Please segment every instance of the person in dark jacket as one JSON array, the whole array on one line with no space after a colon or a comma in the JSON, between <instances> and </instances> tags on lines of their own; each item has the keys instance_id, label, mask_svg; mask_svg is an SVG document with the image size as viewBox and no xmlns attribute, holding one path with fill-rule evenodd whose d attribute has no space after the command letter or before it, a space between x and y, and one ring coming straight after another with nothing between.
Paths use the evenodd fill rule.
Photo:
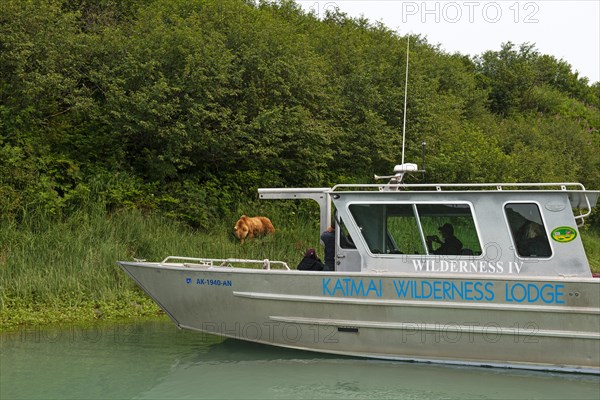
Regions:
<instances>
[{"instance_id":1,"label":"person in dark jacket","mask_svg":"<svg viewBox=\"0 0 600 400\"><path fill-rule=\"evenodd\" d=\"M310 248L306 250L303 258L300 262L297 267L298 270L319 271L323 270L324 266L320 259L316 254L316 249Z\"/></svg>"},{"instance_id":2,"label":"person in dark jacket","mask_svg":"<svg viewBox=\"0 0 600 400\"><path fill-rule=\"evenodd\" d=\"M460 255L462 251L463 245L461 241L454 236L454 230L452 224L447 223L438 228L443 240L442 242L437 235L427 237L427 246L430 254L445 255ZM433 241L441 245L437 249L433 250Z\"/></svg>"},{"instance_id":3,"label":"person in dark jacket","mask_svg":"<svg viewBox=\"0 0 600 400\"><path fill-rule=\"evenodd\" d=\"M328 271L332 271L336 268L334 267L335 259L335 232L333 227L329 226L326 231L323 232L320 238L324 245L324 270Z\"/></svg>"}]
</instances>

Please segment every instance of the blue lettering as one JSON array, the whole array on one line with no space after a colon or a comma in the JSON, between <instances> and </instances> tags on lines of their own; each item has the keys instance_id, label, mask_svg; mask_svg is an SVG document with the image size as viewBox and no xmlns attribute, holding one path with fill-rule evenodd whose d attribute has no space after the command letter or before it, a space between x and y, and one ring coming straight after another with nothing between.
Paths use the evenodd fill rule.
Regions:
<instances>
[{"instance_id":1,"label":"blue lettering","mask_svg":"<svg viewBox=\"0 0 600 400\"><path fill-rule=\"evenodd\" d=\"M410 280L411 286L411 293L413 298L418 299L422 298L422 297L418 295L417 288L417 282L413 280L411 282Z\"/></svg>"},{"instance_id":2,"label":"blue lettering","mask_svg":"<svg viewBox=\"0 0 600 400\"><path fill-rule=\"evenodd\" d=\"M563 291L559 291L559 289L564 289L564 284L558 284L556 285L555 286L555 300L557 304L564 304L564 300L558 298L564 296L564 292Z\"/></svg>"},{"instance_id":3,"label":"blue lettering","mask_svg":"<svg viewBox=\"0 0 600 400\"><path fill-rule=\"evenodd\" d=\"M488 301L493 301L495 297L495 294L493 290L492 289L494 285L493 282L486 282L485 286L484 284L485 289L488 294L485 298Z\"/></svg>"},{"instance_id":4,"label":"blue lettering","mask_svg":"<svg viewBox=\"0 0 600 400\"><path fill-rule=\"evenodd\" d=\"M516 302L520 303L524 301L526 297L527 291L526 287L522 284L520 283L516 283L511 287L510 292L511 296ZM521 297L519 298L518 299L515 295L515 288L517 287L521 288L523 292Z\"/></svg>"},{"instance_id":5,"label":"blue lettering","mask_svg":"<svg viewBox=\"0 0 600 400\"><path fill-rule=\"evenodd\" d=\"M479 301L483 299L483 293L481 289L479 288L483 285L482 284L481 282L475 282L474 285L474 289L477 294L474 298L474 300Z\"/></svg>"},{"instance_id":6,"label":"blue lettering","mask_svg":"<svg viewBox=\"0 0 600 400\"><path fill-rule=\"evenodd\" d=\"M421 281L421 292L422 298L427 299L431 297L432 293L432 286L430 282L428 281ZM425 288L428 288L427 294L426 292Z\"/></svg>"},{"instance_id":7,"label":"blue lettering","mask_svg":"<svg viewBox=\"0 0 600 400\"><path fill-rule=\"evenodd\" d=\"M468 281L464 282L463 281L464 287L464 299L467 300L473 300L473 297L471 296L473 283L474 282Z\"/></svg>"},{"instance_id":8,"label":"blue lettering","mask_svg":"<svg viewBox=\"0 0 600 400\"><path fill-rule=\"evenodd\" d=\"M349 296L350 295L351 285L351 283L354 281L350 278L343 278L343 279L345 286L345 293L344 291L345 296Z\"/></svg>"},{"instance_id":9,"label":"blue lettering","mask_svg":"<svg viewBox=\"0 0 600 400\"><path fill-rule=\"evenodd\" d=\"M440 295L441 289L441 287L440 287L443 282L439 281L434 281L433 286L433 295L435 300L440 300L445 299Z\"/></svg>"},{"instance_id":10,"label":"blue lettering","mask_svg":"<svg viewBox=\"0 0 600 400\"><path fill-rule=\"evenodd\" d=\"M511 302L513 301L510 296L509 284L507 282L505 285L505 294L506 300L507 302Z\"/></svg>"},{"instance_id":11,"label":"blue lettering","mask_svg":"<svg viewBox=\"0 0 600 400\"><path fill-rule=\"evenodd\" d=\"M397 296L400 297L406 298L409 286L405 280L399 281L394 279L393 283L396 291Z\"/></svg>"},{"instance_id":12,"label":"blue lettering","mask_svg":"<svg viewBox=\"0 0 600 400\"><path fill-rule=\"evenodd\" d=\"M382 295L381 280L379 280L379 291L376 284L374 280L370 280L366 295L368 296L372 290L373 291L374 291L377 297L381 297Z\"/></svg>"},{"instance_id":13,"label":"blue lettering","mask_svg":"<svg viewBox=\"0 0 600 400\"><path fill-rule=\"evenodd\" d=\"M459 298L461 299L463 298L462 285L462 281L460 291L455 282L451 282L452 286L452 299L456 298L455 293L457 293Z\"/></svg>"},{"instance_id":14,"label":"blue lettering","mask_svg":"<svg viewBox=\"0 0 600 400\"><path fill-rule=\"evenodd\" d=\"M554 301L554 297L553 286L549 284L545 284L541 287L540 292L540 296L541 300L545 303L553 303Z\"/></svg>"},{"instance_id":15,"label":"blue lettering","mask_svg":"<svg viewBox=\"0 0 600 400\"><path fill-rule=\"evenodd\" d=\"M537 301L539 297L539 291L538 287L533 284L529 283L527 286L527 299L529 303L533 303ZM535 290L535 297L531 297L534 293L534 288Z\"/></svg>"},{"instance_id":16,"label":"blue lettering","mask_svg":"<svg viewBox=\"0 0 600 400\"><path fill-rule=\"evenodd\" d=\"M420 299L476 301L485 301L490 302L495 300L495 282L469 281L423 280L410 280L398 279L392 281L396 296L405 299ZM541 285L533 283L505 283L505 302L527 303L564 304L565 300L564 284L552 284L548 283ZM383 279L371 279L366 281L350 278L336 278L332 283L332 278L322 278L322 292L324 296L367 297L372 296L383 297ZM209 280L197 278L196 284L203 285L232 286L232 280Z\"/></svg>"},{"instance_id":17,"label":"blue lettering","mask_svg":"<svg viewBox=\"0 0 600 400\"><path fill-rule=\"evenodd\" d=\"M443 289L443 297L446 299L454 299L453 293L451 291L452 286L451 282L447 281L443 281L442 283Z\"/></svg>"},{"instance_id":18,"label":"blue lettering","mask_svg":"<svg viewBox=\"0 0 600 400\"><path fill-rule=\"evenodd\" d=\"M468 281L457 282L437 280L398 280L392 280L396 296L400 298L447 300L480 301L485 301L489 302L495 300L494 282ZM521 302L525 300L528 292L526 287L522 285L520 287L524 293L519 293L519 288L512 287L506 283L506 296L508 302L517 301ZM382 295L381 280L379 280L379 287L376 280L370 282L366 294L367 296L373 292L379 297ZM515 299L515 289L517 294L517 299Z\"/></svg>"},{"instance_id":19,"label":"blue lettering","mask_svg":"<svg viewBox=\"0 0 600 400\"><path fill-rule=\"evenodd\" d=\"M364 297L368 295L369 294L365 294L364 285L363 281L362 280L358 281L358 285L357 285L355 280L351 280L351 287L350 296L359 296L359 295Z\"/></svg>"},{"instance_id":20,"label":"blue lettering","mask_svg":"<svg viewBox=\"0 0 600 400\"><path fill-rule=\"evenodd\" d=\"M331 278L323 278L322 281L323 291L323 295L327 295L332 296L335 294L330 290L329 285Z\"/></svg>"},{"instance_id":21,"label":"blue lettering","mask_svg":"<svg viewBox=\"0 0 600 400\"><path fill-rule=\"evenodd\" d=\"M341 282L339 278L338 278L335 283L333 290L334 295L339 289L341 291L343 296L345 296L347 295ZM344 278L347 279L349 278Z\"/></svg>"},{"instance_id":22,"label":"blue lettering","mask_svg":"<svg viewBox=\"0 0 600 400\"><path fill-rule=\"evenodd\" d=\"M332 278L322 278L322 293L326 296L330 296L341 295L345 297L368 297L373 293L378 297L382 297L382 280L369 280L367 285L364 281L350 278L337 278L332 283ZM394 285L398 296L402 294L406 295L406 289L409 288L404 286L405 281L394 281Z\"/></svg>"},{"instance_id":23,"label":"blue lettering","mask_svg":"<svg viewBox=\"0 0 600 400\"><path fill-rule=\"evenodd\" d=\"M560 297L564 297L564 293L561 289L565 286L561 284L556 285L546 284L539 286L533 283L528 283L527 285L520 283L511 284L507 283L505 285L505 294L507 302L515 302L519 303L523 302L532 303L542 302L546 304L564 304L564 300ZM490 294L494 293L488 290Z\"/></svg>"}]
</instances>

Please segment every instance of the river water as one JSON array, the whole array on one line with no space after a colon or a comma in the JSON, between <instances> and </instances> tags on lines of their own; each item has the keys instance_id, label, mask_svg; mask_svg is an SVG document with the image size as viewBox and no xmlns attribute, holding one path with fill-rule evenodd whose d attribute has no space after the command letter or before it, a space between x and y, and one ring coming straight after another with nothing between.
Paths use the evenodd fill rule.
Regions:
<instances>
[{"instance_id":1,"label":"river water","mask_svg":"<svg viewBox=\"0 0 600 400\"><path fill-rule=\"evenodd\" d=\"M535 372L500 369L445 366L349 358L276 348L192 332L180 331L168 320L114 325L98 325L89 327L69 326L47 329L27 328L0 335L0 399L194 399L198 398L257 399L335 398L352 399L368 398L429 399L600 399L600 376Z\"/></svg>"}]
</instances>

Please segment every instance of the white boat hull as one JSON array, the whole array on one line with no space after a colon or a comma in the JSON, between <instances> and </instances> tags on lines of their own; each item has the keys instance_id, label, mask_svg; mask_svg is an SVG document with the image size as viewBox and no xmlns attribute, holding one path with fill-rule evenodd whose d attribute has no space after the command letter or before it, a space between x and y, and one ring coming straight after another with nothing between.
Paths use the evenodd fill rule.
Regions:
<instances>
[{"instance_id":1,"label":"white boat hull","mask_svg":"<svg viewBox=\"0 0 600 400\"><path fill-rule=\"evenodd\" d=\"M311 272L200 266L180 263L118 262L128 274L148 293L179 327L232 338L303 350L385 359L575 372L600 374L600 280L592 278L557 278L537 279L483 278L479 276L436 276Z\"/></svg>"}]
</instances>

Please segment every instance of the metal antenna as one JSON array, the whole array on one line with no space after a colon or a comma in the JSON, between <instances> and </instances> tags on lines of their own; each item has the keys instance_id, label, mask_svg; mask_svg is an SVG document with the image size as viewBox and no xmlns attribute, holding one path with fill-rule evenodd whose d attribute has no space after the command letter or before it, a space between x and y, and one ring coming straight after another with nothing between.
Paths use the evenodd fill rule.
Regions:
<instances>
[{"instance_id":1,"label":"metal antenna","mask_svg":"<svg viewBox=\"0 0 600 400\"><path fill-rule=\"evenodd\" d=\"M409 55L410 35L408 35L407 39L407 43L406 66L405 88L404 109L403 124L402 141L402 159L401 164L404 164L405 143L406 121L407 98L408 78Z\"/></svg>"}]
</instances>

